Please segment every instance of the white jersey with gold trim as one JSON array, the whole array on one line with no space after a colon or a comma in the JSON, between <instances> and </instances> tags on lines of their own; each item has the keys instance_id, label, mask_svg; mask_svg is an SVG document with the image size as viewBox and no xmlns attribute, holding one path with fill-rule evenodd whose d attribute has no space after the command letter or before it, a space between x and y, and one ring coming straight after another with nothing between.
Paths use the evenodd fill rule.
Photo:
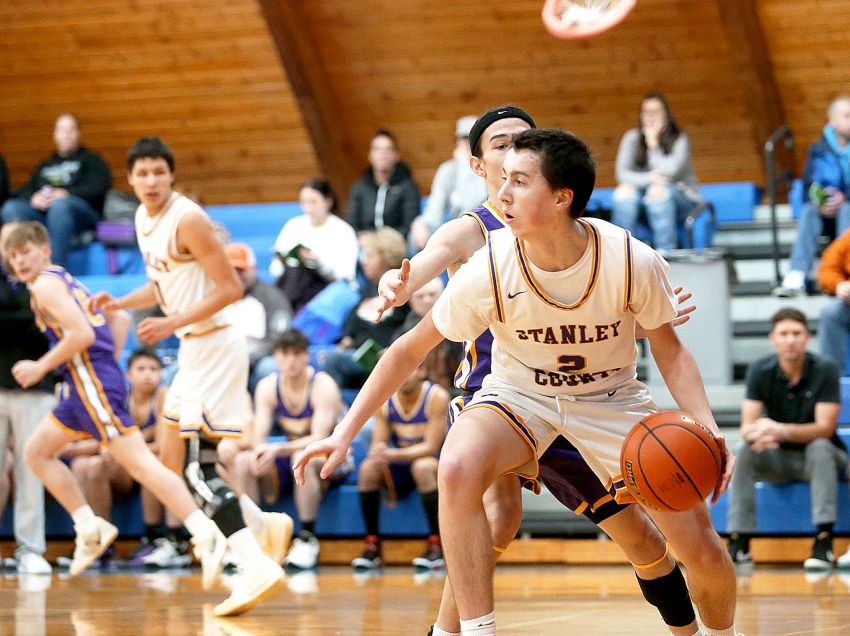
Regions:
<instances>
[{"instance_id":1,"label":"white jersey with gold trim","mask_svg":"<svg viewBox=\"0 0 850 636\"><path fill-rule=\"evenodd\" d=\"M579 219L589 237L585 253L569 269L552 273L540 269L529 260L521 242L510 232L488 232L486 244L453 277L432 310L433 322L442 335L453 341L472 340L489 327L493 335L492 377L521 391L551 396L589 394L611 389L635 377L637 349L634 337L636 321L649 330L671 321L676 317L676 301L667 273L669 266L660 255L619 227L597 219Z\"/></svg>"},{"instance_id":2,"label":"white jersey with gold trim","mask_svg":"<svg viewBox=\"0 0 850 636\"><path fill-rule=\"evenodd\" d=\"M177 247L177 228L180 221L187 213L194 212L207 216L201 207L183 195L174 192L163 210L157 216L149 216L143 203L136 211L135 221L137 239L145 263L147 277L153 283L159 304L166 315L173 315L184 311L202 301L214 289L214 283L201 266L190 254L179 254ZM177 331L178 337L201 335L229 324L226 307L207 319L183 327Z\"/></svg>"}]
</instances>

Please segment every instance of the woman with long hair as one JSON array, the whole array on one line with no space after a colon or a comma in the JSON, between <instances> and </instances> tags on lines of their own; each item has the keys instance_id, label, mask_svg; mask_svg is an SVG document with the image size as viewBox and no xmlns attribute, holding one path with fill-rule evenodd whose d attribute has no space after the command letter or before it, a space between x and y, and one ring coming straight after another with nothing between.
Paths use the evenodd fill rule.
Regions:
<instances>
[{"instance_id":1,"label":"woman with long hair","mask_svg":"<svg viewBox=\"0 0 850 636\"><path fill-rule=\"evenodd\" d=\"M618 184L614 194L612 222L634 232L640 213L645 212L652 233L652 243L656 249L668 250L676 248L679 222L700 202L697 180L692 164L689 138L680 128L665 97L659 93L648 93L641 102L638 126L626 132L621 140L616 160L616 177Z\"/></svg>"}]
</instances>

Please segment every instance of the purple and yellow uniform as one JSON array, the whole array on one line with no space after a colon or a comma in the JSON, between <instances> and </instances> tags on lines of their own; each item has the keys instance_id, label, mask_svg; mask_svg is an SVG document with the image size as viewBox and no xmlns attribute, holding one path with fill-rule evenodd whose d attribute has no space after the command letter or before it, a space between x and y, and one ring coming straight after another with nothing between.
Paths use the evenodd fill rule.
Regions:
<instances>
[{"instance_id":1,"label":"purple and yellow uniform","mask_svg":"<svg viewBox=\"0 0 850 636\"><path fill-rule=\"evenodd\" d=\"M86 317L94 332L95 338L93 344L56 369L63 376L64 386L59 402L50 415L51 420L66 432L77 438L91 437L105 443L117 435L128 433L138 429L127 409L128 395L124 375L114 358L114 343L107 321L100 312L93 313L88 308L89 290L61 267L52 266L42 271L42 275L56 276L65 284L75 302ZM56 345L63 336L62 327L45 314L33 300L33 307L38 326L46 335L52 347Z\"/></svg>"},{"instance_id":2,"label":"purple and yellow uniform","mask_svg":"<svg viewBox=\"0 0 850 636\"><path fill-rule=\"evenodd\" d=\"M411 408L405 409L398 400L397 394L392 396L382 407L382 416L387 424L390 434L387 446L398 448L405 448L424 442L428 421L428 409L435 385L428 381L423 381L420 386L419 396ZM409 462L389 464L384 475L385 497L392 502L404 497L416 488Z\"/></svg>"},{"instance_id":3,"label":"purple and yellow uniform","mask_svg":"<svg viewBox=\"0 0 850 636\"><path fill-rule=\"evenodd\" d=\"M586 462L573 444L560 435L539 459L539 481L564 505L578 514L583 514L595 523L605 520L625 507L614 502L613 497ZM455 386L465 392L452 401L449 412L449 427L480 388L484 379L490 372L491 352L493 337L489 328L474 340L464 342L464 356L455 375ZM464 214L476 220L485 236L489 233L506 227L501 213L489 201L485 201L482 205Z\"/></svg>"}]
</instances>

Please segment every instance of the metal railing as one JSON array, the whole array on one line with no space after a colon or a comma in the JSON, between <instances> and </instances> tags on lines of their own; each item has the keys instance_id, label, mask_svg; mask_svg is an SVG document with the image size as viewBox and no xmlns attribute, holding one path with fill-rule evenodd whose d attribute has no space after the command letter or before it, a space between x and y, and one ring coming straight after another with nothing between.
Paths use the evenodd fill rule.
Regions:
<instances>
[{"instance_id":1,"label":"metal railing","mask_svg":"<svg viewBox=\"0 0 850 636\"><path fill-rule=\"evenodd\" d=\"M779 265L781 256L780 252L777 213L777 191L780 178L777 172L775 151L779 142L784 140L784 147L789 151L793 150L794 144L793 131L786 125L782 125L776 129L766 142L764 146L766 172L767 180L767 190L770 212L772 243L772 250L774 265L775 285L781 284L781 277ZM793 175L787 171L783 171L781 181L786 184Z\"/></svg>"}]
</instances>

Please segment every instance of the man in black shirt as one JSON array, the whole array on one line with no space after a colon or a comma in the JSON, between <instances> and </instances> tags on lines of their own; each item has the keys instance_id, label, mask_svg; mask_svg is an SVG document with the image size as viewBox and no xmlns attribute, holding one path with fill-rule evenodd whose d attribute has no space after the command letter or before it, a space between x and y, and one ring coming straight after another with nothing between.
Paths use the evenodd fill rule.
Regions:
<instances>
[{"instance_id":1,"label":"man in black shirt","mask_svg":"<svg viewBox=\"0 0 850 636\"><path fill-rule=\"evenodd\" d=\"M49 377L30 389L22 390L11 374L12 366L20 359L37 359L48 350L48 342L36 326L26 286L11 280L0 269L0 473L6 460L6 450L9 433L14 437L14 470L15 488L14 511L14 529L17 546L15 562L20 574L50 574L51 568L42 556L45 550L44 486L24 462L24 446L31 434L53 406L52 385ZM0 244L13 225L7 223L0 232Z\"/></svg>"},{"instance_id":2,"label":"man in black shirt","mask_svg":"<svg viewBox=\"0 0 850 636\"><path fill-rule=\"evenodd\" d=\"M74 115L65 112L56 119L53 136L56 152L36 167L29 180L14 198L9 199L2 207L3 222L33 220L45 224L51 238L52 262L66 267L73 238L86 231L93 229L101 217L105 194L111 186L111 176L108 166L100 156L80 145L80 134L78 122Z\"/></svg>"},{"instance_id":3,"label":"man in black shirt","mask_svg":"<svg viewBox=\"0 0 850 636\"><path fill-rule=\"evenodd\" d=\"M737 462L730 489L728 527L731 533L729 551L734 562L750 562L749 538L756 531L755 484L757 480L776 482L805 481L810 483L812 520L817 532L811 555L803 564L806 569L821 570L833 568L832 532L837 512L838 480L847 473L847 452L835 434L840 403L838 369L833 361L805 351L810 336L805 316L794 308L783 308L773 315L770 341L777 352L751 363L746 375L746 396L742 406L741 423L742 442L736 452Z\"/></svg>"}]
</instances>

